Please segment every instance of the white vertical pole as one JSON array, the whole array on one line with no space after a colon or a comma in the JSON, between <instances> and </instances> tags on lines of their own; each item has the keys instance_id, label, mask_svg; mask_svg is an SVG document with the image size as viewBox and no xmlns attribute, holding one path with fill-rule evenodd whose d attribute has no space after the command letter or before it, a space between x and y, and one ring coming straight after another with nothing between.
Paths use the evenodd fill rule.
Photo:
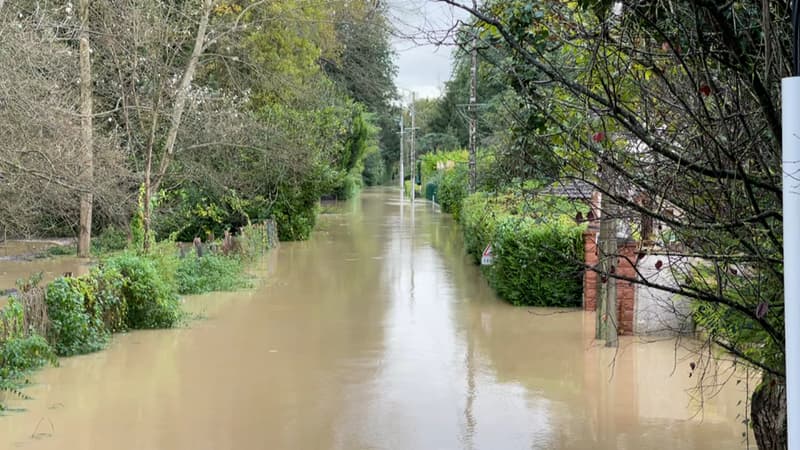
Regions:
<instances>
[{"instance_id":1,"label":"white vertical pole","mask_svg":"<svg viewBox=\"0 0 800 450\"><path fill-rule=\"evenodd\" d=\"M413 203L415 199L416 175L415 135L416 128L415 125L415 92L412 92L411 97L411 105L410 109L411 119L411 139L410 144L411 148L410 152L411 176L411 202Z\"/></svg>"},{"instance_id":2,"label":"white vertical pole","mask_svg":"<svg viewBox=\"0 0 800 450\"><path fill-rule=\"evenodd\" d=\"M401 111L400 122L400 152L399 171L401 194L404 194L404 138L405 134L404 129L404 115Z\"/></svg>"},{"instance_id":3,"label":"white vertical pole","mask_svg":"<svg viewBox=\"0 0 800 450\"><path fill-rule=\"evenodd\" d=\"M793 450L800 450L800 275L800 200L800 75L782 79L782 107L783 191L784 265L786 360L787 417L788 427L788 449Z\"/></svg>"}]
</instances>

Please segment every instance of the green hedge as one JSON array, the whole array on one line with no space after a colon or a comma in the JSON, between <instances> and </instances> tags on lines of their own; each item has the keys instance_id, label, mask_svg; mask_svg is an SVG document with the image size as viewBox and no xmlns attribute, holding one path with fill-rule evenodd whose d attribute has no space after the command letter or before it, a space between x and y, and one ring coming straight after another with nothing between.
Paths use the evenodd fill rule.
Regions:
<instances>
[{"instance_id":1,"label":"green hedge","mask_svg":"<svg viewBox=\"0 0 800 450\"><path fill-rule=\"evenodd\" d=\"M484 193L477 193L463 201L462 224L466 249L475 262L479 262L485 246L492 243L495 263L484 270L489 281L500 297L516 305L551 306L579 306L581 301L583 262L582 228L571 219L567 211L583 206L569 206L558 199L544 198L528 202L518 194L495 195Z\"/></svg>"},{"instance_id":2,"label":"green hedge","mask_svg":"<svg viewBox=\"0 0 800 450\"><path fill-rule=\"evenodd\" d=\"M442 211L453 215L456 220L460 219L462 205L464 200L468 195L468 177L467 168L463 166L460 166L444 171L441 177L441 183L438 188L437 202L441 205Z\"/></svg>"}]
</instances>

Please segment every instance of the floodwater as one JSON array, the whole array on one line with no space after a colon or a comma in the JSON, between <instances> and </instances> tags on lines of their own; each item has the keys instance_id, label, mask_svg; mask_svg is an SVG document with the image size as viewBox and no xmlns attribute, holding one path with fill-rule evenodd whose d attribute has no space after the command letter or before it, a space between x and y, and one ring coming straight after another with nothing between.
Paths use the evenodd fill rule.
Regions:
<instances>
[{"instance_id":1,"label":"floodwater","mask_svg":"<svg viewBox=\"0 0 800 450\"><path fill-rule=\"evenodd\" d=\"M745 448L745 429L737 415L745 413L746 383L733 383L702 406L691 398L688 361L671 340L647 344L625 337L618 352L593 343L593 315L579 311L532 310L512 307L496 299L475 267L464 257L459 229L449 217L434 211L428 202L401 205L398 191L374 190L347 204L326 207L318 229L309 242L283 244L256 268L267 280L252 291L186 298L186 306L207 316L182 329L134 332L116 337L107 351L62 360L61 367L39 371L26 392L34 400L10 400L11 407L26 409L0 417L0 448L45 449L399 449L702 449Z\"/></svg>"},{"instance_id":2,"label":"floodwater","mask_svg":"<svg viewBox=\"0 0 800 450\"><path fill-rule=\"evenodd\" d=\"M26 280L36 273L41 272L43 284L67 273L78 276L88 272L90 265L90 260L83 260L73 256L63 256L52 258L38 258L34 256L59 243L47 241L2 241L0 245L0 293L16 287L17 280ZM4 306L7 302L7 297L0 294L0 307Z\"/></svg>"}]
</instances>

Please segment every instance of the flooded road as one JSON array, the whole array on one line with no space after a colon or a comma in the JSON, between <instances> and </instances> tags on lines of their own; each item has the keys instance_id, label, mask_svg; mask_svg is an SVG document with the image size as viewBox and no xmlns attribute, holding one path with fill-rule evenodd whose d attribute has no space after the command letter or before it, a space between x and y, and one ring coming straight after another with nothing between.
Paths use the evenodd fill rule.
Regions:
<instances>
[{"instance_id":1,"label":"flooded road","mask_svg":"<svg viewBox=\"0 0 800 450\"><path fill-rule=\"evenodd\" d=\"M366 191L359 200L327 209L311 241L284 244L257 267L267 280L253 291L186 298L187 308L208 316L185 329L136 332L115 337L108 351L63 360L60 368L45 369L34 376L35 386L25 390L35 400L10 402L11 406L27 410L0 417L0 448L45 449L401 449L702 449L744 448L744 427L736 415L745 413L745 383L732 386L700 408L687 391L695 382L688 377L688 360L676 359L673 341L646 344L623 338L619 353L592 343L594 316L578 311L560 312L514 308L496 299L475 267L464 256L459 230L450 217L432 211L429 202L402 206L397 191Z\"/></svg>"}]
</instances>

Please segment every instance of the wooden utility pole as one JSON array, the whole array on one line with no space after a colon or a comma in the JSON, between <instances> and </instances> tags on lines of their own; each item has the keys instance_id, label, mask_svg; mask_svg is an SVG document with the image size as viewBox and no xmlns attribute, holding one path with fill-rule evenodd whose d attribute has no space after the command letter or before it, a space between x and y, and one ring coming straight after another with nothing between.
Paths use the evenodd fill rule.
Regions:
<instances>
[{"instance_id":1,"label":"wooden utility pole","mask_svg":"<svg viewBox=\"0 0 800 450\"><path fill-rule=\"evenodd\" d=\"M478 64L478 54L477 47L478 41L477 32L476 30L472 39L471 58L471 70L470 95L468 109L469 107L469 193L475 193L477 186L476 160L477 144L477 86ZM476 1L473 1L473 5L476 6Z\"/></svg>"},{"instance_id":2,"label":"wooden utility pole","mask_svg":"<svg viewBox=\"0 0 800 450\"><path fill-rule=\"evenodd\" d=\"M79 6L80 22L79 40L80 44L80 89L81 103L80 107L81 113L81 168L79 185L82 190L80 197L80 207L78 253L78 257L86 257L90 256L91 240L94 174L93 157L92 88L90 46L88 29L89 0L80 0Z\"/></svg>"},{"instance_id":3,"label":"wooden utility pole","mask_svg":"<svg viewBox=\"0 0 800 450\"><path fill-rule=\"evenodd\" d=\"M618 308L616 298L616 280L613 276L616 268L617 240L616 241L617 226L616 211L613 201L604 193L601 203L600 229L598 238L599 260L599 274L597 294L597 317L595 338L601 340L605 340L607 346L618 346ZM601 181L605 190L609 184Z\"/></svg>"}]
</instances>

